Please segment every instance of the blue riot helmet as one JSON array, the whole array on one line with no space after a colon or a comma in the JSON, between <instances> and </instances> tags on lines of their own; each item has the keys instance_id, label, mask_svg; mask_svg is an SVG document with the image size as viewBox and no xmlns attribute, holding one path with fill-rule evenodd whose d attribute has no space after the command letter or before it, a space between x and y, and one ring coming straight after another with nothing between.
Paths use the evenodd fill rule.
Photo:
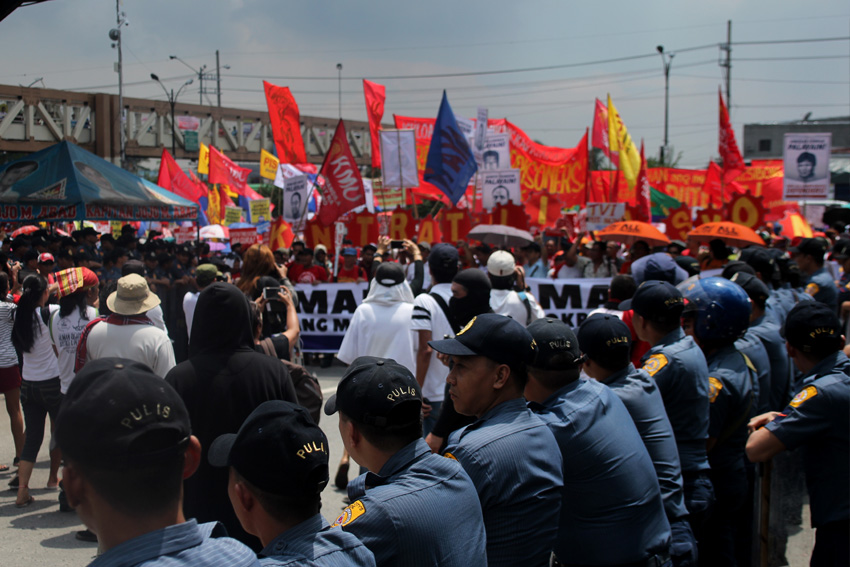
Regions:
<instances>
[{"instance_id":1,"label":"blue riot helmet","mask_svg":"<svg viewBox=\"0 0 850 567\"><path fill-rule=\"evenodd\" d=\"M750 301L745 291L737 284L721 277L710 277L694 281L686 286L682 291L686 304L683 316L695 316L694 329L695 336L703 341L732 341L742 337L749 325L751 306Z\"/></svg>"}]
</instances>

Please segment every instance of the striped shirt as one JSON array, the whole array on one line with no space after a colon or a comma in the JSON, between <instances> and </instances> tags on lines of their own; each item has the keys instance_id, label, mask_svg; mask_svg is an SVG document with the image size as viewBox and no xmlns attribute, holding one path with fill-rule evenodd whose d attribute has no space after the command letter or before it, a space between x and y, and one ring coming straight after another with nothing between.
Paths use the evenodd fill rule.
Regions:
<instances>
[{"instance_id":1,"label":"striped shirt","mask_svg":"<svg viewBox=\"0 0 850 567\"><path fill-rule=\"evenodd\" d=\"M325 567L375 567L374 555L354 535L338 529L331 529L328 523L319 513L315 516L293 527L276 537L262 550L260 562L263 566L272 567L294 566Z\"/></svg>"},{"instance_id":2,"label":"striped shirt","mask_svg":"<svg viewBox=\"0 0 850 567\"><path fill-rule=\"evenodd\" d=\"M110 549L95 559L88 567L130 567L140 565L147 567L161 566L165 567L196 566L209 567L224 567L261 566L253 550L236 540L227 537L225 528L216 522L197 524L196 520L192 519L184 523L174 525L139 536Z\"/></svg>"},{"instance_id":3,"label":"striped shirt","mask_svg":"<svg viewBox=\"0 0 850 567\"><path fill-rule=\"evenodd\" d=\"M453 330L442 308L429 293L421 293L415 298L411 321L411 329L415 331L424 330L431 331L433 340L442 340L446 335L454 336ZM435 402L443 401L445 396L445 382L449 371L448 367L438 360L436 351L432 351L430 355L430 362L422 388L422 397ZM443 298L447 306L452 296L451 284L441 283L433 286L431 293L436 294Z\"/></svg>"},{"instance_id":4,"label":"striped shirt","mask_svg":"<svg viewBox=\"0 0 850 567\"><path fill-rule=\"evenodd\" d=\"M458 460L472 479L481 502L486 530L488 567L513 566L544 567L549 565L549 560L558 530L558 521L561 504L562 472L562 458L554 436L544 423L528 409L524 398L517 398L497 405L472 424L451 434L445 454ZM457 511L457 505L450 508L453 516Z\"/></svg>"},{"instance_id":5,"label":"striped shirt","mask_svg":"<svg viewBox=\"0 0 850 567\"><path fill-rule=\"evenodd\" d=\"M11 337L14 320L14 314L17 308L15 304L9 301L2 301L0 304L0 368L8 368L18 364L17 354L11 341Z\"/></svg>"}]
</instances>

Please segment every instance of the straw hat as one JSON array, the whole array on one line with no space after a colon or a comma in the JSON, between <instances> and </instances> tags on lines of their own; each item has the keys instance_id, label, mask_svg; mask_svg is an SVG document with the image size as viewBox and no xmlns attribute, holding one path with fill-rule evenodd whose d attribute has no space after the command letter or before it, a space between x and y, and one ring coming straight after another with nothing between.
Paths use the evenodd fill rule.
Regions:
<instances>
[{"instance_id":1,"label":"straw hat","mask_svg":"<svg viewBox=\"0 0 850 567\"><path fill-rule=\"evenodd\" d=\"M146 312L160 304L159 296L150 292L147 282L142 276L135 274L130 274L119 279L117 291L110 294L107 300L107 307L115 313L122 315L137 315Z\"/></svg>"}]
</instances>

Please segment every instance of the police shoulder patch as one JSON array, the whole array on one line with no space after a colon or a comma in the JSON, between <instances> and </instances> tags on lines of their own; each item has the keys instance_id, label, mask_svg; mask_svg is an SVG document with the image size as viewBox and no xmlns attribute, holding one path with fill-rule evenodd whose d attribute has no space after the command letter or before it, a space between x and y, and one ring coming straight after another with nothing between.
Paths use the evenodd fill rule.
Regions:
<instances>
[{"instance_id":1,"label":"police shoulder patch","mask_svg":"<svg viewBox=\"0 0 850 567\"><path fill-rule=\"evenodd\" d=\"M336 520L331 527L344 527L351 523L366 513L365 507L361 500L358 500L345 508L340 516Z\"/></svg>"},{"instance_id":2,"label":"police shoulder patch","mask_svg":"<svg viewBox=\"0 0 850 567\"><path fill-rule=\"evenodd\" d=\"M662 353L652 355L647 359L642 368L651 376L653 376L665 366L668 364L668 358Z\"/></svg>"},{"instance_id":3,"label":"police shoulder patch","mask_svg":"<svg viewBox=\"0 0 850 567\"><path fill-rule=\"evenodd\" d=\"M714 403L716 399L723 387L722 382L718 379L714 377L709 377L709 397L710 403Z\"/></svg>"},{"instance_id":4,"label":"police shoulder patch","mask_svg":"<svg viewBox=\"0 0 850 567\"><path fill-rule=\"evenodd\" d=\"M820 290L820 289L817 283L811 282L806 286L805 291L808 295L815 296Z\"/></svg>"},{"instance_id":5,"label":"police shoulder patch","mask_svg":"<svg viewBox=\"0 0 850 567\"><path fill-rule=\"evenodd\" d=\"M808 386L797 394L789 404L792 407L798 407L806 401L816 396L818 392L816 386Z\"/></svg>"},{"instance_id":6,"label":"police shoulder patch","mask_svg":"<svg viewBox=\"0 0 850 567\"><path fill-rule=\"evenodd\" d=\"M447 452L443 454L444 457L450 459L457 461L457 458L451 453Z\"/></svg>"}]
</instances>

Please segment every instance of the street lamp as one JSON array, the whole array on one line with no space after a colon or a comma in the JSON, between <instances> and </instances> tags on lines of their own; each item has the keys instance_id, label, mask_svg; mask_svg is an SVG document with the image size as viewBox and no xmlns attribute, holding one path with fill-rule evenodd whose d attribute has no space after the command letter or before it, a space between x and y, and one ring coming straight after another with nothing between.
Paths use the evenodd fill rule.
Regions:
<instances>
[{"instance_id":1,"label":"street lamp","mask_svg":"<svg viewBox=\"0 0 850 567\"><path fill-rule=\"evenodd\" d=\"M204 72L208 66L204 65L197 70L176 55L169 55L169 60L177 60L196 73L199 79L199 84L200 88L199 93L199 104L203 105L203 97L204 91L203 86Z\"/></svg>"},{"instance_id":2,"label":"street lamp","mask_svg":"<svg viewBox=\"0 0 850 567\"><path fill-rule=\"evenodd\" d=\"M193 79L187 80L178 90L176 94L173 89L169 92L156 74L152 73L150 75L151 79L157 82L163 89L168 99L170 105L171 115L172 145L172 155L176 160L176 143L175 120L175 107L177 98L185 87L193 83Z\"/></svg>"},{"instance_id":3,"label":"street lamp","mask_svg":"<svg viewBox=\"0 0 850 567\"><path fill-rule=\"evenodd\" d=\"M339 115L339 119L342 120L341 105L341 73L343 66L340 62L335 66L338 71L338 101Z\"/></svg>"},{"instance_id":4,"label":"street lamp","mask_svg":"<svg viewBox=\"0 0 850 567\"><path fill-rule=\"evenodd\" d=\"M665 166L665 152L668 146L668 139L669 99L669 81L670 69L674 53L665 53L663 45L658 45L657 50L662 58L665 80L665 107L664 130L664 144L660 150L660 157L661 165Z\"/></svg>"}]
</instances>

